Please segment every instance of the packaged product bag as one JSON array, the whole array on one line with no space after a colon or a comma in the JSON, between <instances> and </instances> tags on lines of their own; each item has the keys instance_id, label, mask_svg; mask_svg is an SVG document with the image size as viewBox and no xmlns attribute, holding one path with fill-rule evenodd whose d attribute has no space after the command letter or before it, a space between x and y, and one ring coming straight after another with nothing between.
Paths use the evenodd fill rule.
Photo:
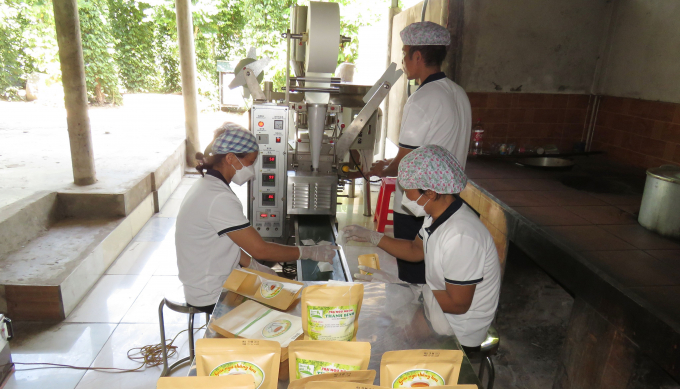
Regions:
<instances>
[{"instance_id":1,"label":"packaged product bag","mask_svg":"<svg viewBox=\"0 0 680 389\"><path fill-rule=\"evenodd\" d=\"M380 270L379 256L376 254L366 254L358 256L358 262L359 266L364 266L379 270ZM372 275L372 274L360 269L360 274L367 275Z\"/></svg>"},{"instance_id":2,"label":"packaged product bag","mask_svg":"<svg viewBox=\"0 0 680 389\"><path fill-rule=\"evenodd\" d=\"M255 389L277 389L281 348L279 343L274 341L242 339L197 339L195 348L197 377L248 374L254 378Z\"/></svg>"},{"instance_id":3,"label":"packaged product bag","mask_svg":"<svg viewBox=\"0 0 680 389\"><path fill-rule=\"evenodd\" d=\"M250 375L231 375L227 376L205 377L163 377L158 380L157 385L157 389L194 389L198 388L205 389L222 389L226 388L235 389L255 389L254 382L254 378Z\"/></svg>"},{"instance_id":4,"label":"packaged product bag","mask_svg":"<svg viewBox=\"0 0 680 389\"><path fill-rule=\"evenodd\" d=\"M249 299L225 315L212 321L210 325L213 330L223 336L230 338L236 337L240 338L268 340L276 341L282 346L281 362L288 358L287 348L291 341L298 339L303 334L301 318L270 308Z\"/></svg>"},{"instance_id":5,"label":"packaged product bag","mask_svg":"<svg viewBox=\"0 0 680 389\"><path fill-rule=\"evenodd\" d=\"M358 371L349 371L337 373L330 373L317 375L304 378L297 380L291 381L287 389L305 389L309 383L314 382L326 383L335 382L349 382L361 384L373 384L377 372L373 370L360 370Z\"/></svg>"},{"instance_id":6,"label":"packaged product bag","mask_svg":"<svg viewBox=\"0 0 680 389\"><path fill-rule=\"evenodd\" d=\"M299 282L276 276L250 269L234 269L230 274L223 286L226 289L239 294L258 301L266 305L282 310L287 310L290 306L298 297L303 284Z\"/></svg>"},{"instance_id":7,"label":"packaged product bag","mask_svg":"<svg viewBox=\"0 0 680 389\"><path fill-rule=\"evenodd\" d=\"M380 385L384 387L397 388L453 385L457 384L464 353L460 350L421 350L390 351L383 354L380 370Z\"/></svg>"},{"instance_id":8,"label":"packaged product bag","mask_svg":"<svg viewBox=\"0 0 680 389\"><path fill-rule=\"evenodd\" d=\"M362 283L329 282L325 284L307 286L302 292L301 309L302 325L306 340L350 341L355 340L358 327L358 319L363 299L364 287Z\"/></svg>"},{"instance_id":9,"label":"packaged product bag","mask_svg":"<svg viewBox=\"0 0 680 389\"><path fill-rule=\"evenodd\" d=\"M336 373L348 371L366 370L370 361L371 349L370 343L364 342L322 341L295 341L290 344L288 349L289 357L289 375L290 381L316 375L330 373Z\"/></svg>"},{"instance_id":10,"label":"packaged product bag","mask_svg":"<svg viewBox=\"0 0 680 389\"><path fill-rule=\"evenodd\" d=\"M310 382L304 389L382 389L385 387L379 386L362 384L351 382ZM464 385L450 385L438 386L438 388L443 389L478 389L478 386L473 384L468 384ZM415 385L411 387L426 387L430 385Z\"/></svg>"}]
</instances>

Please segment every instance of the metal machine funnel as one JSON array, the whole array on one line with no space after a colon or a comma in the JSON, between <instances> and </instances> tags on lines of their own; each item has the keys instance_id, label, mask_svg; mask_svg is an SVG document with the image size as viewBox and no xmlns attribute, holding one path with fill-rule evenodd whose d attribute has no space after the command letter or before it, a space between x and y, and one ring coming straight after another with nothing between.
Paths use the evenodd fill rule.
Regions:
<instances>
[{"instance_id":1,"label":"metal machine funnel","mask_svg":"<svg viewBox=\"0 0 680 389\"><path fill-rule=\"evenodd\" d=\"M307 108L308 116L308 126L310 142L310 151L312 158L312 171L318 171L321 150L324 133L327 109L328 105L326 104L308 104Z\"/></svg>"}]
</instances>

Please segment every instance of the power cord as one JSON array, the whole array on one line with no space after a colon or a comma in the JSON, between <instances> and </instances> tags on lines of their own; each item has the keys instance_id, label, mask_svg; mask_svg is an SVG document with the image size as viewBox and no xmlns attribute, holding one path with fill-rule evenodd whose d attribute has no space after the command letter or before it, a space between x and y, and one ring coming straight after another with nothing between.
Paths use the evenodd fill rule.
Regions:
<instances>
[{"instance_id":1,"label":"power cord","mask_svg":"<svg viewBox=\"0 0 680 389\"><path fill-rule=\"evenodd\" d=\"M360 167L358 170L363 178L368 182L371 183L376 183L381 182L381 179L372 181L365 176L362 169ZM350 157L355 166L359 167L359 165L356 161L351 151L350 152Z\"/></svg>"},{"instance_id":2,"label":"power cord","mask_svg":"<svg viewBox=\"0 0 680 389\"><path fill-rule=\"evenodd\" d=\"M162 351L162 343L133 348L127 351L128 359L142 364L134 369L125 369L109 367L86 367L52 363L36 363L14 362L15 365L33 365L42 367L36 367L24 369L19 369L16 371L25 371L45 369L62 368L81 370L90 370L111 373L115 373L138 372L147 367L155 367L163 364ZM167 354L168 358L177 355L178 346L175 346L174 343L179 335L189 329L185 329L176 334L166 345ZM206 324L194 330L198 331L206 327Z\"/></svg>"}]
</instances>

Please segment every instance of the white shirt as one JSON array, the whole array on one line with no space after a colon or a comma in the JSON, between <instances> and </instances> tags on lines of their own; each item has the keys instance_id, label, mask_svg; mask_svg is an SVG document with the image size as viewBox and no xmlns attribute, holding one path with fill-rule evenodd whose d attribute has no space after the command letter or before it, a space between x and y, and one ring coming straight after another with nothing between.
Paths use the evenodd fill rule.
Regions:
<instances>
[{"instance_id":1,"label":"white shirt","mask_svg":"<svg viewBox=\"0 0 680 389\"><path fill-rule=\"evenodd\" d=\"M179 278L183 285L186 301L193 306L206 306L216 303L224 283L232 270L238 266L240 257L240 247L231 240L227 233L249 227L250 223L244 216L242 205L221 174L214 170L208 170L205 176L192 186L181 204L176 223L175 240Z\"/></svg>"},{"instance_id":2,"label":"white shirt","mask_svg":"<svg viewBox=\"0 0 680 389\"><path fill-rule=\"evenodd\" d=\"M461 285L477 284L470 308L466 313L459 315L444 313L459 340L463 346L474 347L479 346L484 340L497 308L501 281L500 262L492 236L476 214L465 203L456 209L460 203L458 199L433 223L432 217L427 217L418 235L423 241L425 256L426 282L432 290L446 290L446 284Z\"/></svg>"},{"instance_id":3,"label":"white shirt","mask_svg":"<svg viewBox=\"0 0 680 389\"><path fill-rule=\"evenodd\" d=\"M452 152L464 170L469 147L471 129L471 108L469 100L464 90L453 81L445 77L444 73L437 73L427 78L415 93L411 95L404 106L399 141L399 147L410 149L416 149L424 145L437 144ZM394 212L405 214L412 214L402 205L403 189L397 184L394 203Z\"/></svg>"}]
</instances>

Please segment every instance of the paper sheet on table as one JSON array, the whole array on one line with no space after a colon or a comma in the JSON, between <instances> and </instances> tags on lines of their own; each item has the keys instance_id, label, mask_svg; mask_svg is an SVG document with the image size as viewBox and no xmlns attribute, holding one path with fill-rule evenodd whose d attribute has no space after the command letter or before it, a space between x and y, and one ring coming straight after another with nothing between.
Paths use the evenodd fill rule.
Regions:
<instances>
[{"instance_id":1,"label":"paper sheet on table","mask_svg":"<svg viewBox=\"0 0 680 389\"><path fill-rule=\"evenodd\" d=\"M279 342L282 347L286 347L303 333L301 318L270 308L251 300L248 300L227 314L214 321L211 326L214 330L224 336L251 339L273 340Z\"/></svg>"},{"instance_id":2,"label":"paper sheet on table","mask_svg":"<svg viewBox=\"0 0 680 389\"><path fill-rule=\"evenodd\" d=\"M318 262L317 267L319 272L329 272L333 271L333 266L331 263L323 262ZM302 244L307 246L320 245L331 245L331 242L325 241L319 241L317 244L314 240L310 239L305 239L301 241Z\"/></svg>"}]
</instances>

